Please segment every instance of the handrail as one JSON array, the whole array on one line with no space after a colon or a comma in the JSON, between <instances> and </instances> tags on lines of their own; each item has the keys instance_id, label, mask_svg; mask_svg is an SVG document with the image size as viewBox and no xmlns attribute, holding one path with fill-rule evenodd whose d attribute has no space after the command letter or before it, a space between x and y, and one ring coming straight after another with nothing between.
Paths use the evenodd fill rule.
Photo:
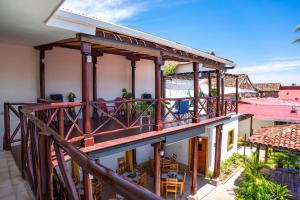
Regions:
<instances>
[{"instance_id":1,"label":"handrail","mask_svg":"<svg viewBox=\"0 0 300 200\"><path fill-rule=\"evenodd\" d=\"M45 123L36 117L31 113L34 109L31 107L24 107L21 111L24 115L26 117L32 121L41 131L39 134L49 136L53 141L57 145L61 148L74 160L75 160L81 168L99 179L102 179L107 182L111 185L114 186L115 190L127 199L139 200L142 199L150 200L161 199L160 197L149 191L141 187L134 184L118 175L110 169L102 165L97 163L84 153L71 144L65 140L56 132L52 129L48 127Z\"/></svg>"}]
</instances>

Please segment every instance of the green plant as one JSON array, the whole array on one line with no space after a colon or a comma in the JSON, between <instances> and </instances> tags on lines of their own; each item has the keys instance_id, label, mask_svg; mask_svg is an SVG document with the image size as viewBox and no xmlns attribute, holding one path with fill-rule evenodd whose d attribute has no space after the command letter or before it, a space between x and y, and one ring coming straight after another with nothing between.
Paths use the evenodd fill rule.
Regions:
<instances>
[{"instance_id":1,"label":"green plant","mask_svg":"<svg viewBox=\"0 0 300 200\"><path fill-rule=\"evenodd\" d=\"M233 153L231 156L221 163L220 170L221 174L226 176L231 174L235 169L241 165L243 158L243 156L238 153Z\"/></svg>"},{"instance_id":2,"label":"green plant","mask_svg":"<svg viewBox=\"0 0 300 200\"><path fill-rule=\"evenodd\" d=\"M212 179L213 177L213 171L209 171L207 175L208 177L208 178Z\"/></svg>"},{"instance_id":3,"label":"green plant","mask_svg":"<svg viewBox=\"0 0 300 200\"><path fill-rule=\"evenodd\" d=\"M128 89L124 88L122 90L122 98L127 99L132 99L132 93L127 91L127 90Z\"/></svg>"},{"instance_id":4,"label":"green plant","mask_svg":"<svg viewBox=\"0 0 300 200\"><path fill-rule=\"evenodd\" d=\"M296 38L298 39L294 40L294 43L300 43L300 38ZM296 28L296 32L299 32L300 30L300 26L299 24Z\"/></svg>"},{"instance_id":5,"label":"green plant","mask_svg":"<svg viewBox=\"0 0 300 200\"><path fill-rule=\"evenodd\" d=\"M68 99L75 99L76 97L75 93L71 92L68 94Z\"/></svg>"},{"instance_id":6,"label":"green plant","mask_svg":"<svg viewBox=\"0 0 300 200\"><path fill-rule=\"evenodd\" d=\"M211 88L211 90L210 91L212 96L217 96L217 88Z\"/></svg>"},{"instance_id":7,"label":"green plant","mask_svg":"<svg viewBox=\"0 0 300 200\"><path fill-rule=\"evenodd\" d=\"M166 76L172 75L175 74L176 70L176 66L178 65L175 64L169 64L165 66L164 69L163 75Z\"/></svg>"},{"instance_id":8,"label":"green plant","mask_svg":"<svg viewBox=\"0 0 300 200\"><path fill-rule=\"evenodd\" d=\"M141 113L143 112L148 108L147 112L150 116L154 116L155 110L153 106L150 106L149 108L149 103L148 105L147 101L142 101L138 103L136 107L137 111Z\"/></svg>"}]
</instances>

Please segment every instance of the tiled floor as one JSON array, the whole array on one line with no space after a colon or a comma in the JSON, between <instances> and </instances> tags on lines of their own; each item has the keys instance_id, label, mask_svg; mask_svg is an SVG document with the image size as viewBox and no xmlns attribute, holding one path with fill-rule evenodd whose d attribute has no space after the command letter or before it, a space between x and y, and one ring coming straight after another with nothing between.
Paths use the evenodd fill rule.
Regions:
<instances>
[{"instance_id":1,"label":"tiled floor","mask_svg":"<svg viewBox=\"0 0 300 200\"><path fill-rule=\"evenodd\" d=\"M34 199L29 186L27 182L23 179L21 174L10 151L0 151L0 200L29 200Z\"/></svg>"}]
</instances>

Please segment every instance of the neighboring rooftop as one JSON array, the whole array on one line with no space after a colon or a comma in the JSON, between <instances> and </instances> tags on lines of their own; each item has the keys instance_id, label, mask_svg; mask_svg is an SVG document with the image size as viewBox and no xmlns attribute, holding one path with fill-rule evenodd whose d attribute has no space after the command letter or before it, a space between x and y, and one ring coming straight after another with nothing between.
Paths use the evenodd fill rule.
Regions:
<instances>
[{"instance_id":1,"label":"neighboring rooftop","mask_svg":"<svg viewBox=\"0 0 300 200\"><path fill-rule=\"evenodd\" d=\"M273 92L278 92L280 89L281 84L279 83L253 83L253 85L258 91L263 92L270 92L275 91Z\"/></svg>"},{"instance_id":2,"label":"neighboring rooftop","mask_svg":"<svg viewBox=\"0 0 300 200\"><path fill-rule=\"evenodd\" d=\"M280 89L279 94L279 98L282 99L287 100L291 100L295 101L300 102L300 86L281 86Z\"/></svg>"},{"instance_id":3,"label":"neighboring rooftop","mask_svg":"<svg viewBox=\"0 0 300 200\"><path fill-rule=\"evenodd\" d=\"M262 145L270 146L274 148L278 148L291 150L296 151L300 151L300 125L298 124L294 124L290 125L282 125L270 127L263 127L260 129L253 135L249 138L250 142L255 144Z\"/></svg>"}]
</instances>

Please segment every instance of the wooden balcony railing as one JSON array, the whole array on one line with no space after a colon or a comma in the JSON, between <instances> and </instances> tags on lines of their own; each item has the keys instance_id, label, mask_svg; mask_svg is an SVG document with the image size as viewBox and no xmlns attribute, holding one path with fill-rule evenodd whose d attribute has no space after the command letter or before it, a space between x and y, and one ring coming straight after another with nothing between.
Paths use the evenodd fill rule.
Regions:
<instances>
[{"instance_id":1,"label":"wooden balcony railing","mask_svg":"<svg viewBox=\"0 0 300 200\"><path fill-rule=\"evenodd\" d=\"M75 103L70 104L45 105L40 105L24 107L19 115L21 124L21 138L22 150L21 154L22 164L22 175L28 180L37 199L54 199L53 193L54 189L60 197L66 197L66 199L79 199L80 195L76 189L74 180L72 178L68 168L66 158L77 163L83 171L84 177L87 178L90 174L97 179L110 185L114 188L115 192L128 199L162 199L153 193L124 179L111 170L97 163L65 139L51 127L51 121L57 113L62 112L66 107L73 106L82 106L82 104ZM89 196L88 191L84 189L84 196L87 200ZM54 182L62 184L56 188ZM47 117L48 121L42 121ZM47 112L51 110L50 114ZM83 185L86 186L87 182ZM42 115L44 111L45 115ZM56 176L52 175L60 174Z\"/></svg>"}]
</instances>

